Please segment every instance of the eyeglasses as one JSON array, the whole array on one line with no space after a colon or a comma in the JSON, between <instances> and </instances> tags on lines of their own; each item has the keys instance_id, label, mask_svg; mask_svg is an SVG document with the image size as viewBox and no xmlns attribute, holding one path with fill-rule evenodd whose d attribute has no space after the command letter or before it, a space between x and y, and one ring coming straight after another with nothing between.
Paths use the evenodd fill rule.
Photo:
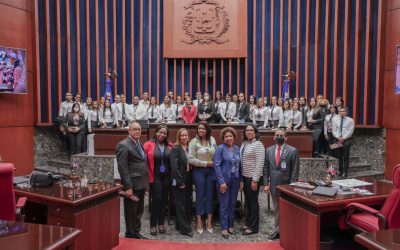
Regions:
<instances>
[{"instance_id":1,"label":"eyeglasses","mask_svg":"<svg viewBox=\"0 0 400 250\"><path fill-rule=\"evenodd\" d=\"M139 128L131 128L133 129L129 129L136 132L140 132L142 130Z\"/></svg>"}]
</instances>

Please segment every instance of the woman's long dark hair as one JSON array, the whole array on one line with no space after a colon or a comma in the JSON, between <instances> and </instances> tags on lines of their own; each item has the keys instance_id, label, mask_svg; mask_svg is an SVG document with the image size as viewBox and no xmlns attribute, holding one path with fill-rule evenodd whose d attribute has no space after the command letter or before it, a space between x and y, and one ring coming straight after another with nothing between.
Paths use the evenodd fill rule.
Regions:
<instances>
[{"instance_id":1,"label":"woman's long dark hair","mask_svg":"<svg viewBox=\"0 0 400 250\"><path fill-rule=\"evenodd\" d=\"M110 111L112 115L113 116L114 116L112 110L111 101L108 99L106 99L103 107L103 118L105 116L106 108L106 103L107 101L110 102L110 106L109 109L110 107Z\"/></svg>"},{"instance_id":2,"label":"woman's long dark hair","mask_svg":"<svg viewBox=\"0 0 400 250\"><path fill-rule=\"evenodd\" d=\"M162 129L163 128L165 128L167 132L167 133L166 137L164 141L164 145L168 145L169 143L168 139L169 135L169 131L168 127L164 124L160 124L155 130L154 136L153 136L152 140L156 142L157 142L157 135L158 131Z\"/></svg>"},{"instance_id":3,"label":"woman's long dark hair","mask_svg":"<svg viewBox=\"0 0 400 250\"><path fill-rule=\"evenodd\" d=\"M200 125L203 125L206 129L206 140L209 141L210 141L211 133L211 128L208 122L204 121L200 121L197 126L196 130L197 136L199 139L198 130Z\"/></svg>"},{"instance_id":4,"label":"woman's long dark hair","mask_svg":"<svg viewBox=\"0 0 400 250\"><path fill-rule=\"evenodd\" d=\"M249 124L248 123L243 131L243 141L247 141L246 132L247 127L249 127L249 126L253 128L255 133L255 138L258 142L260 140L260 136L258 128L254 125L254 124L250 123Z\"/></svg>"}]
</instances>

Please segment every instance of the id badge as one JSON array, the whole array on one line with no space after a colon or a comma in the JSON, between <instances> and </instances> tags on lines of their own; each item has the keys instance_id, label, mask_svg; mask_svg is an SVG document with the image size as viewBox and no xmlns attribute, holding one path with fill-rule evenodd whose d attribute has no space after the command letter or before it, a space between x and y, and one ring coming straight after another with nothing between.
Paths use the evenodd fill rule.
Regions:
<instances>
[{"instance_id":1,"label":"id badge","mask_svg":"<svg viewBox=\"0 0 400 250\"><path fill-rule=\"evenodd\" d=\"M163 163L160 167L160 173L165 173L165 169L166 171L165 166Z\"/></svg>"},{"instance_id":2,"label":"id badge","mask_svg":"<svg viewBox=\"0 0 400 250\"><path fill-rule=\"evenodd\" d=\"M281 163L281 169L284 171L286 171L287 165L286 167L286 163L287 162L283 161Z\"/></svg>"}]
</instances>

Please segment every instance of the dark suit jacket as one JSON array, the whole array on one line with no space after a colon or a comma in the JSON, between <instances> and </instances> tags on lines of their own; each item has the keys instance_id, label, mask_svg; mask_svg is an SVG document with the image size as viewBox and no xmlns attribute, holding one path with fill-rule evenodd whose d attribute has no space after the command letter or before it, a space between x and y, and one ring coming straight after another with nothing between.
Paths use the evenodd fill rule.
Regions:
<instances>
[{"instance_id":1,"label":"dark suit jacket","mask_svg":"<svg viewBox=\"0 0 400 250\"><path fill-rule=\"evenodd\" d=\"M250 110L250 104L246 102L245 101L243 105L242 103L242 107L240 107L240 101L237 105L237 115L240 120L244 120L247 121L249 120Z\"/></svg>"},{"instance_id":2,"label":"dark suit jacket","mask_svg":"<svg viewBox=\"0 0 400 250\"><path fill-rule=\"evenodd\" d=\"M172 172L172 176L176 181L176 186L179 187L185 184L185 180L188 173L187 171L187 167L188 161L185 153L184 150L181 145L174 145L174 146L171 151L170 156L170 163Z\"/></svg>"},{"instance_id":3,"label":"dark suit jacket","mask_svg":"<svg viewBox=\"0 0 400 250\"><path fill-rule=\"evenodd\" d=\"M285 146L283 147L279 164L276 167L275 153L276 145L267 148L264 166L264 174L263 172L264 185L270 185L270 189L271 195L277 196L281 195L280 194L276 187L283 184L289 184L297 181L298 178L300 165L298 151L297 149L289 145L285 144ZM282 162L286 162L286 170L282 169Z\"/></svg>"},{"instance_id":4,"label":"dark suit jacket","mask_svg":"<svg viewBox=\"0 0 400 250\"><path fill-rule=\"evenodd\" d=\"M147 189L149 187L148 172L148 168L146 159L142 157L142 156L135 142L129 137L128 137L117 144L116 149L116 153L118 166L118 170L121 177L122 183L125 189L133 188L133 190Z\"/></svg>"}]
</instances>

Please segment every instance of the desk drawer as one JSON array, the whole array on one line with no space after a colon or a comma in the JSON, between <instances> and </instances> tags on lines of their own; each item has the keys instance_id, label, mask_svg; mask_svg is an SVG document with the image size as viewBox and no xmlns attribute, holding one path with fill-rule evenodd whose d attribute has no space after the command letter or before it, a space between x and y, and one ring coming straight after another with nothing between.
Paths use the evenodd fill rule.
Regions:
<instances>
[{"instance_id":1,"label":"desk drawer","mask_svg":"<svg viewBox=\"0 0 400 250\"><path fill-rule=\"evenodd\" d=\"M74 227L74 219L73 217L69 218L57 217L58 216L48 215L47 220L47 224L50 225L66 227Z\"/></svg>"},{"instance_id":2,"label":"desk drawer","mask_svg":"<svg viewBox=\"0 0 400 250\"><path fill-rule=\"evenodd\" d=\"M48 203L48 215L53 215L59 217L68 218L72 218L73 216L73 207L57 203Z\"/></svg>"}]
</instances>

